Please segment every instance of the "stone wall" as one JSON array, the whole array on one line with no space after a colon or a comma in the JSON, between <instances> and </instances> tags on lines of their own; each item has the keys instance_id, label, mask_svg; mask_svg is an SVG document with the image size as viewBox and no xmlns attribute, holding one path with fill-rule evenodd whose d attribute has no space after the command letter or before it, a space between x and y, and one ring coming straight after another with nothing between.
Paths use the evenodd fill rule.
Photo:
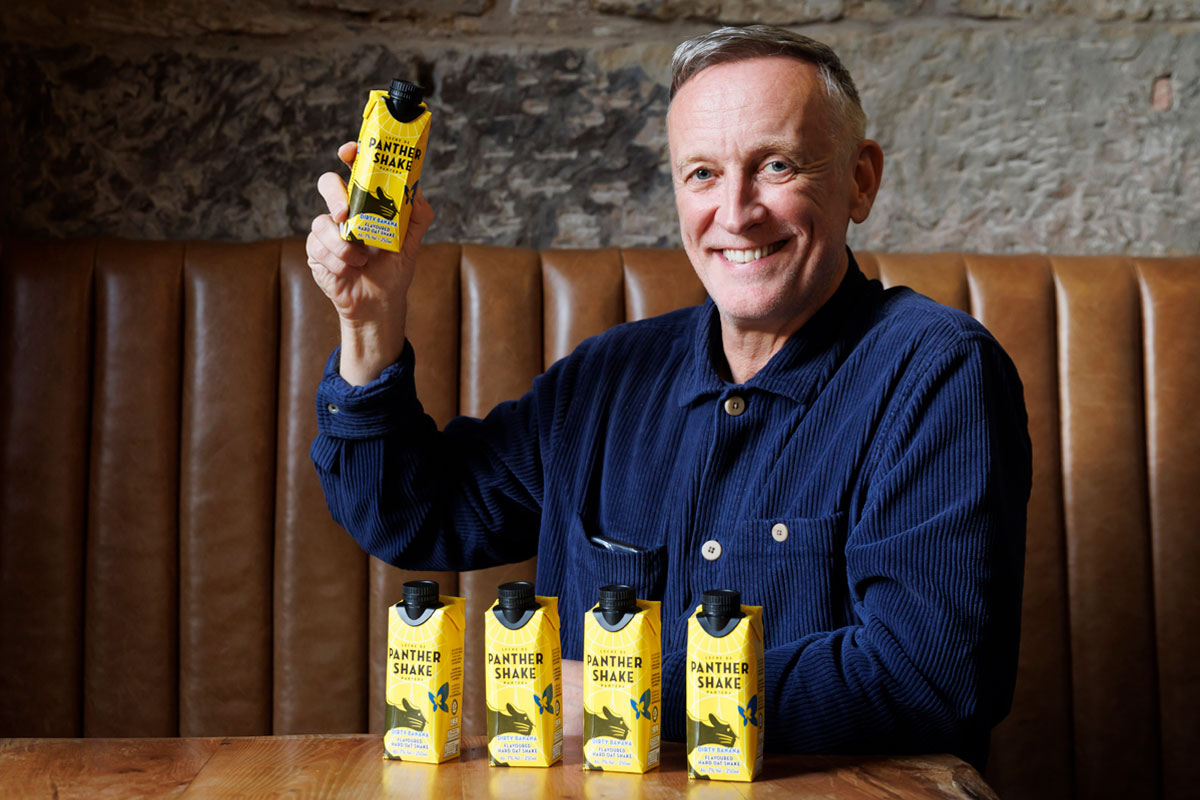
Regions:
<instances>
[{"instance_id":1,"label":"stone wall","mask_svg":"<svg viewBox=\"0 0 1200 800\"><path fill-rule=\"evenodd\" d=\"M679 238L664 153L669 55L678 41L723 23L767 22L787 25L834 45L857 79L869 118L868 134L882 143L887 157L881 196L869 222L851 232L854 246L881 250L1164 254L1200 252L1200 0L410 0L166 0L138 2L50 0L0 11L0 141L7 160L2 234L68 236L111 234L136 238L254 239L303 233L322 205L314 187L319 173L336 167L336 145L355 137L367 88L383 87L392 76L418 80L430 89L434 126L423 186L439 214L430 238L537 247L675 245Z\"/></svg>"}]
</instances>

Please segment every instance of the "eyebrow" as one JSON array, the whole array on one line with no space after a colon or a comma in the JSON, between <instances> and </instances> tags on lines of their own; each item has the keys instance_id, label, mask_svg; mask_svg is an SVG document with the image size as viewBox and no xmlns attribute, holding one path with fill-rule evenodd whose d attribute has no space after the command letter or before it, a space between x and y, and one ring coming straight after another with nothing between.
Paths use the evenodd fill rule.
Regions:
<instances>
[{"instance_id":1,"label":"eyebrow","mask_svg":"<svg viewBox=\"0 0 1200 800\"><path fill-rule=\"evenodd\" d=\"M815 161L821 159L812 155L803 143L798 143L792 140L784 139L770 139L761 143L756 149L757 153L779 152L798 162Z\"/></svg>"},{"instance_id":2,"label":"eyebrow","mask_svg":"<svg viewBox=\"0 0 1200 800\"><path fill-rule=\"evenodd\" d=\"M682 158L674 162L672 166L677 170L681 171L686 167L692 164L706 161L706 159L697 155L691 155Z\"/></svg>"},{"instance_id":3,"label":"eyebrow","mask_svg":"<svg viewBox=\"0 0 1200 800\"><path fill-rule=\"evenodd\" d=\"M821 162L828 159L831 155L817 156L810 154L803 145L792 140L781 138L771 138L758 143L752 151L752 155L761 155L773 152L781 153L800 164ZM673 163L675 170L681 170L694 163L709 161L704 155L692 154L683 157Z\"/></svg>"}]
</instances>

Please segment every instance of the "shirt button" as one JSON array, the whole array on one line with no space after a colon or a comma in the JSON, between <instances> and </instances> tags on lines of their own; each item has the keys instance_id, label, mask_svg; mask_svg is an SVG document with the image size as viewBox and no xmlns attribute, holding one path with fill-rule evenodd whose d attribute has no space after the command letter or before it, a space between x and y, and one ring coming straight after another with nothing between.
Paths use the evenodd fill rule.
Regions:
<instances>
[{"instance_id":1,"label":"shirt button","mask_svg":"<svg viewBox=\"0 0 1200 800\"><path fill-rule=\"evenodd\" d=\"M715 540L709 540L703 544L701 549L703 557L707 560L714 561L720 557L722 549L720 543Z\"/></svg>"},{"instance_id":2,"label":"shirt button","mask_svg":"<svg viewBox=\"0 0 1200 800\"><path fill-rule=\"evenodd\" d=\"M789 532L786 526L782 523L777 523L772 527L771 532L772 537L778 542L783 542L788 538Z\"/></svg>"},{"instance_id":3,"label":"shirt button","mask_svg":"<svg viewBox=\"0 0 1200 800\"><path fill-rule=\"evenodd\" d=\"M745 411L746 405L744 400L739 396L734 395L728 398L724 403L724 409L727 414L735 417L740 415Z\"/></svg>"},{"instance_id":4,"label":"shirt button","mask_svg":"<svg viewBox=\"0 0 1200 800\"><path fill-rule=\"evenodd\" d=\"M340 410L338 406L331 402L326 404L326 408L329 413L334 415L338 414Z\"/></svg>"}]
</instances>

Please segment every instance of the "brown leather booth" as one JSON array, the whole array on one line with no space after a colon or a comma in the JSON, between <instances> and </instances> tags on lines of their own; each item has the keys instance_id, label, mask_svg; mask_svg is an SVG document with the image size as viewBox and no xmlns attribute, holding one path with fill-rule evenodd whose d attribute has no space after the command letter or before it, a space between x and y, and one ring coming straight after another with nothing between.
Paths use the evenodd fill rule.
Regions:
<instances>
[{"instance_id":1,"label":"brown leather booth","mask_svg":"<svg viewBox=\"0 0 1200 800\"><path fill-rule=\"evenodd\" d=\"M381 730L385 610L409 575L370 559L330 520L307 452L315 430L314 389L337 332L332 310L311 281L300 239L243 244L102 241L4 242L0 248L0 494L0 736L174 736ZM887 284L904 283L977 316L1009 350L1024 380L1034 451L1020 676L1012 715L996 730L988 776L1002 797L1195 797L1189 761L1200 748L1200 419L1200 258L860 254L863 269ZM584 337L617 323L698 302L704 295L681 252L645 250L543 251L439 243L423 249L408 329L418 355L418 386L426 409L442 424L457 413L478 415L527 389L533 377ZM531 563L478 572L436 575L444 591L468 597L471 620L479 620L499 581L533 575ZM482 731L481 625L476 624L468 649L467 733Z\"/></svg>"}]
</instances>

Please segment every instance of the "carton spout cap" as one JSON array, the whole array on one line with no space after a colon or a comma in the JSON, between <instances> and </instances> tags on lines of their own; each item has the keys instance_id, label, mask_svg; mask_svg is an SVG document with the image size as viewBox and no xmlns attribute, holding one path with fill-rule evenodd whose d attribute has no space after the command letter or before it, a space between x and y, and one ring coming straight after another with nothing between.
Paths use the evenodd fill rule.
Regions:
<instances>
[{"instance_id":1,"label":"carton spout cap","mask_svg":"<svg viewBox=\"0 0 1200 800\"><path fill-rule=\"evenodd\" d=\"M740 592L736 590L722 589L704 591L702 598L702 606L704 614L711 620L715 628L723 628L729 619L741 616L741 605Z\"/></svg>"},{"instance_id":2,"label":"carton spout cap","mask_svg":"<svg viewBox=\"0 0 1200 800\"><path fill-rule=\"evenodd\" d=\"M425 90L418 84L393 78L390 84L387 101L387 106L390 113L400 122L410 122L418 117L423 113L422 106Z\"/></svg>"},{"instance_id":3,"label":"carton spout cap","mask_svg":"<svg viewBox=\"0 0 1200 800\"><path fill-rule=\"evenodd\" d=\"M427 608L436 606L439 601L439 584L435 581L429 580L408 581L402 585L403 603L413 616Z\"/></svg>"},{"instance_id":4,"label":"carton spout cap","mask_svg":"<svg viewBox=\"0 0 1200 800\"><path fill-rule=\"evenodd\" d=\"M616 624L624 614L637 610L636 595L635 589L631 586L623 584L612 584L599 588L598 604L599 609L610 624Z\"/></svg>"},{"instance_id":5,"label":"carton spout cap","mask_svg":"<svg viewBox=\"0 0 1200 800\"><path fill-rule=\"evenodd\" d=\"M515 581L502 584L498 587L497 598L499 608L507 619L512 622L518 621L526 610L537 607L537 603L533 584L526 581Z\"/></svg>"}]
</instances>

